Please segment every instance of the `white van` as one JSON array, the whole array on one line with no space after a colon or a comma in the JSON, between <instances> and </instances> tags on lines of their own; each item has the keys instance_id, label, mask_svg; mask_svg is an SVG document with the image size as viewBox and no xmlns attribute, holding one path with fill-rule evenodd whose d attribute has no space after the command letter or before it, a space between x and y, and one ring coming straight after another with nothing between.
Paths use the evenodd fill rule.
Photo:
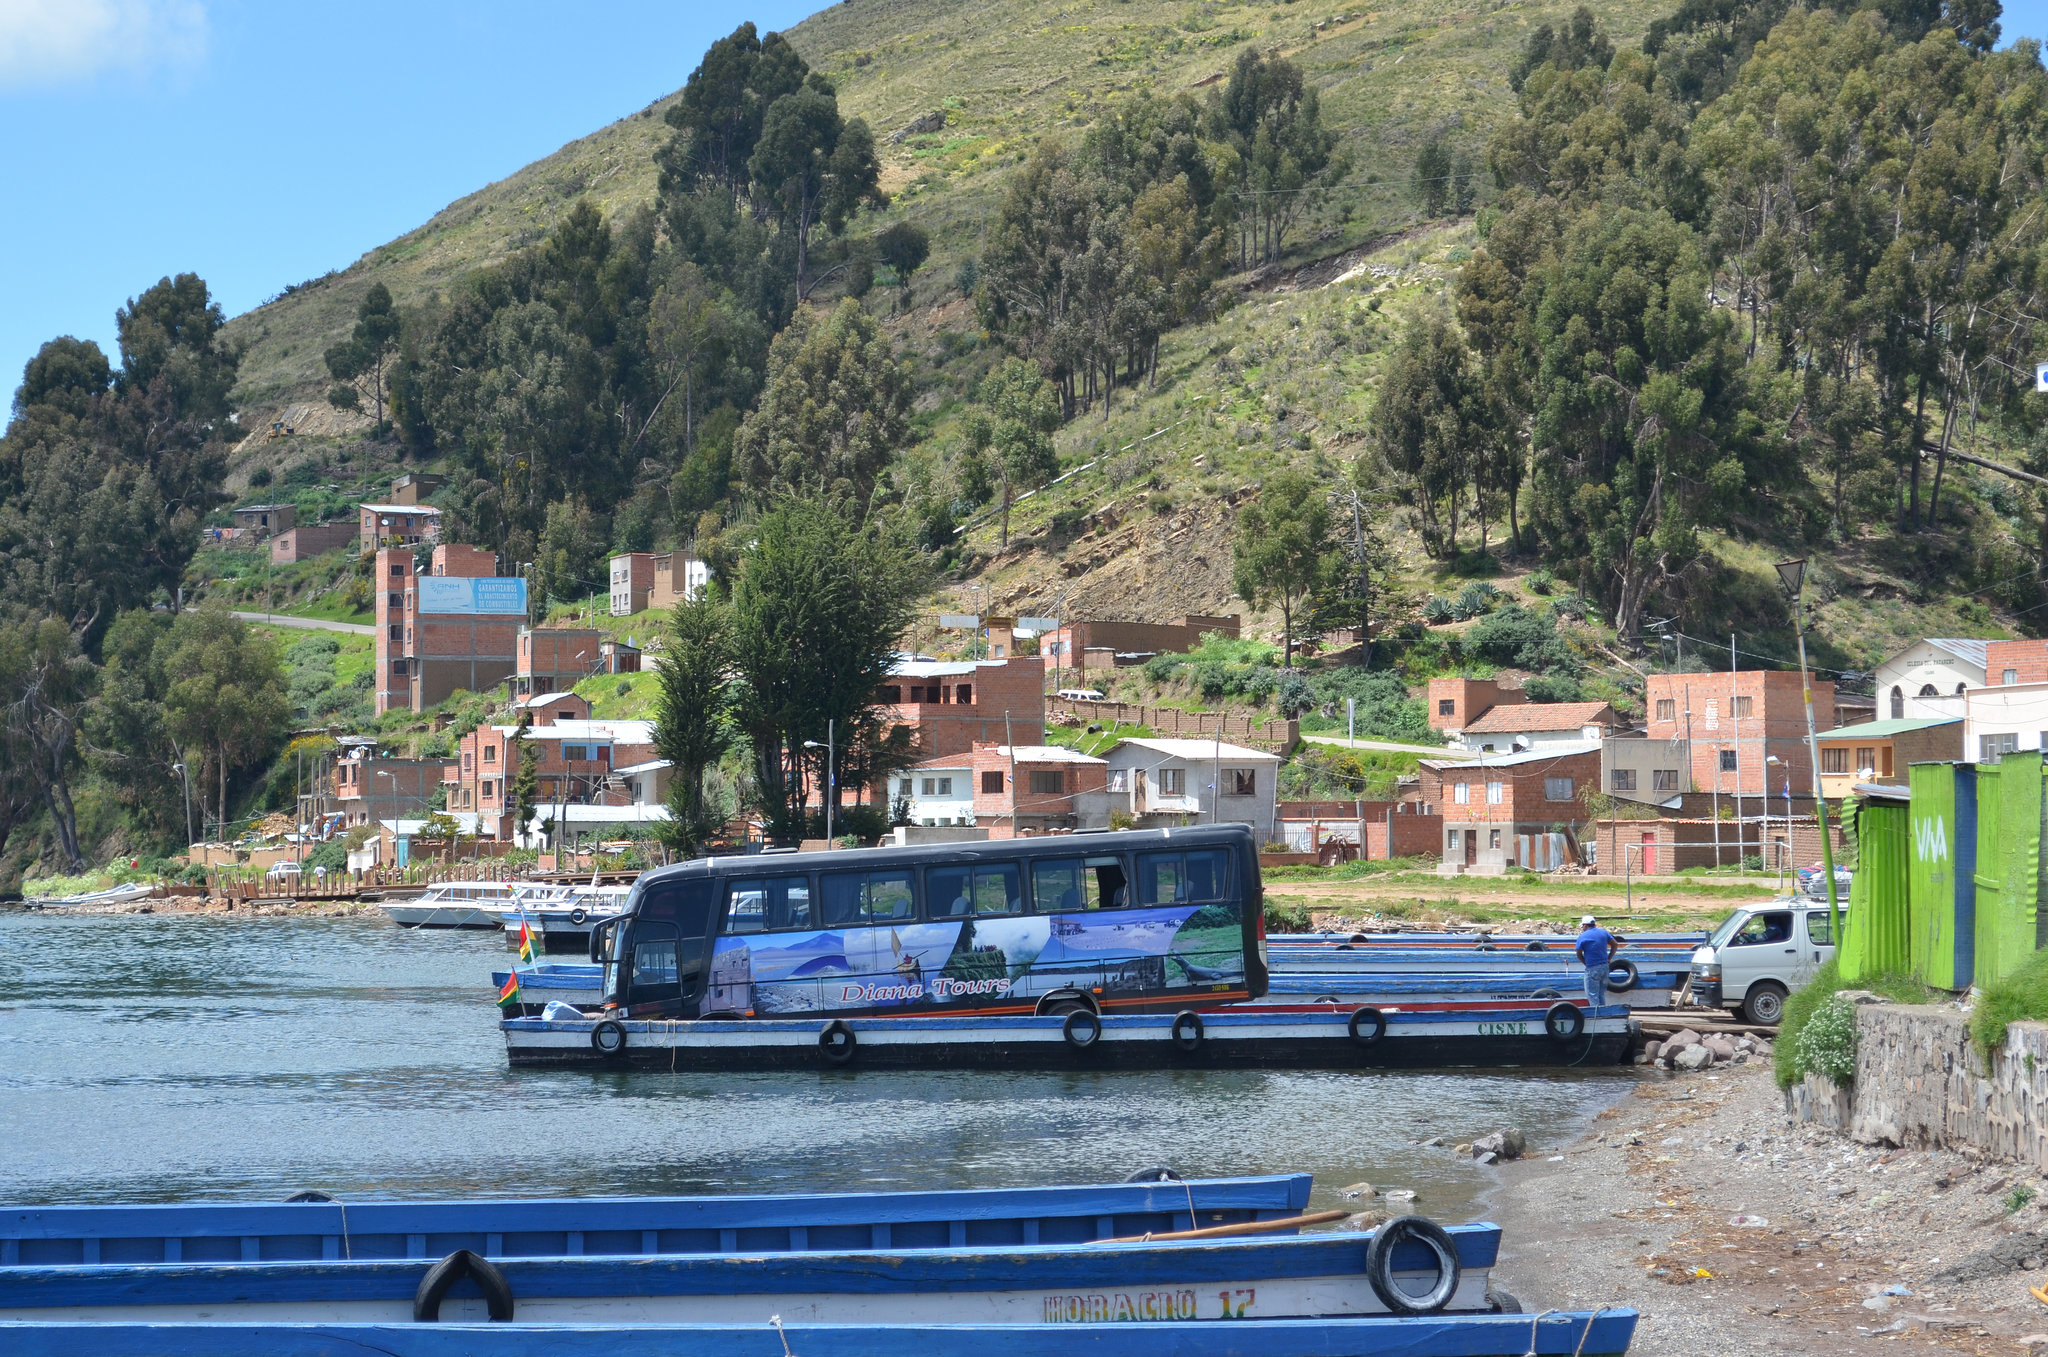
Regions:
<instances>
[{"instance_id":1,"label":"white van","mask_svg":"<svg viewBox=\"0 0 2048 1357\"><path fill-rule=\"evenodd\" d=\"M1759 1024L1779 1023L1788 994L1808 982L1820 966L1835 955L1827 905L1797 899L1736 909L1693 954L1690 972L1691 1004L1702 1007L1720 1007L1739 1011L1747 1021Z\"/></svg>"},{"instance_id":2,"label":"white van","mask_svg":"<svg viewBox=\"0 0 2048 1357\"><path fill-rule=\"evenodd\" d=\"M1105 701L1103 691L1090 688L1066 688L1058 690L1057 698L1061 700L1074 701Z\"/></svg>"}]
</instances>

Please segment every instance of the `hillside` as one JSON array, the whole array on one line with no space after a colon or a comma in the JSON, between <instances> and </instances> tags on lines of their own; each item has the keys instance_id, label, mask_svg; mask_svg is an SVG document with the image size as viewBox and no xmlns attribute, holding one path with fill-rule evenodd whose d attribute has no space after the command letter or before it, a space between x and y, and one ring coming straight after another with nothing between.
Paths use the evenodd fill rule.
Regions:
<instances>
[{"instance_id":1,"label":"hillside","mask_svg":"<svg viewBox=\"0 0 2048 1357\"><path fill-rule=\"evenodd\" d=\"M1414 214L1405 186L1420 137L1442 127L1475 153L1512 102L1504 72L1531 29L1574 8L1561 0L1496 3L1406 0L1374 10L1316 0L1280 5L1232 4L1209 0L1021 0L994 10L956 0L859 0L826 8L788 33L799 53L836 84L845 111L866 118L877 134L893 216L912 216L933 235L933 259L919 275L918 302L943 301L1007 169L1046 131L1082 128L1114 101L1147 90L1169 93L1214 84L1245 46L1288 52L1322 91L1324 114L1352 154L1354 172L1301 252L1320 256L1386 231ZM402 306L417 303L469 271L542 238L566 207L587 196L607 212L654 201L654 151L666 136L662 100L454 202L416 230L231 322L228 333L247 344L237 395L245 426L262 428L296 402L317 431L341 428L319 397L328 384L321 354L349 329L363 291L382 280ZM1638 34L1650 15L1639 7L1602 0L1591 7L1619 38ZM944 131L892 141L911 120L943 110Z\"/></svg>"},{"instance_id":2,"label":"hillside","mask_svg":"<svg viewBox=\"0 0 2048 1357\"><path fill-rule=\"evenodd\" d=\"M1314 0L1269 6L1192 0L1068 3L1028 0L993 11L948 0L857 0L816 13L788 34L801 55L836 84L842 107L874 127L892 204L868 225L911 219L932 233L932 254L901 313L879 293L867 299L913 368L918 434L944 445L959 432L953 414L994 355L959 275L975 259L1007 177L1046 133L1077 134L1123 99L1213 87L1244 49L1284 52L1304 70L1351 165L1341 185L1292 235L1280 266L1225 280L1214 315L1166 334L1153 383L1067 424L1055 440L1069 477L1018 504L1007 549L988 511L969 521L947 602L968 611L1165 618L1184 612L1245 611L1233 592L1230 549L1236 511L1269 472L1289 465L1329 474L1359 454L1377 380L1410 316L1440 303L1480 240L1471 219L1424 221L1411 185L1417 147L1434 135L1481 163L1488 136L1516 111L1507 73L1532 31L1565 19L1574 4L1413 0L1372 10ZM611 213L653 201L664 99L454 203L412 233L229 324L246 347L237 394L246 428L291 418L305 438L246 442L230 484L246 487L251 470L345 461L363 420L327 407L321 352L347 331L364 290L383 281L403 307L424 302L468 272L536 241L581 197ZM1816 664L1864 670L1914 635L1992 635L2023 624L2031 601L1988 588L1951 597L1951 569L1974 581L2017 579L2033 556L2032 498L1996 476L1952 466L1948 480L1963 532L1905 540L1875 519L1846 534L1816 567ZM1813 541L1740 519L1702 534L1707 553L1689 585L1693 652L1743 630L1752 660L1784 662L1793 646L1768 563ZM1427 556L1405 510L1391 523L1398 589L1413 618L1430 597L1455 595L1475 573L1534 604L1523 578L1570 565L1516 557L1454 564ZM1635 44L1657 11L1601 0L1588 6L1619 48ZM1599 666L1613 635L1593 618L1580 647ZM390 469L395 448L360 449L371 470ZM909 123L943 112L942 130L899 137ZM923 633L919 643L943 649L951 638ZM1278 614L1252 619L1271 636ZM1418 669L1440 652L1423 641ZM1482 174L1480 206L1494 193Z\"/></svg>"}]
</instances>

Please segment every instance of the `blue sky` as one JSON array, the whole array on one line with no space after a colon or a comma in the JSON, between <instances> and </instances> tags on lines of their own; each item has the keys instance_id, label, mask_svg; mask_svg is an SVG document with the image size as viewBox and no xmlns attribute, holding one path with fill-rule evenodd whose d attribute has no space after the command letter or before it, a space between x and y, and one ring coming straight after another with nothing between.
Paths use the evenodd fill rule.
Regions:
<instances>
[{"instance_id":1,"label":"blue sky","mask_svg":"<svg viewBox=\"0 0 2048 1357\"><path fill-rule=\"evenodd\" d=\"M230 314L246 310L285 286L321 274L418 225L447 203L680 86L708 43L749 16L764 30L792 26L817 0L758 0L747 7L620 0L592 6L472 0L0 0L0 169L8 208L0 217L0 396L10 395L24 362L46 338L65 333L96 339L113 355L113 310L167 272L199 271ZM2007 0L2006 36L2048 34L2048 0Z\"/></svg>"},{"instance_id":2,"label":"blue sky","mask_svg":"<svg viewBox=\"0 0 2048 1357\"><path fill-rule=\"evenodd\" d=\"M97 340L114 357L113 310L167 273L198 271L231 316L291 284L317 276L422 223L445 204L681 86L707 45L748 17L764 30L791 27L819 0L758 0L746 6L619 0L590 5L468 0L0 0L0 181L7 185L0 220L0 409L11 396L24 363L47 338L67 333Z\"/></svg>"}]
</instances>

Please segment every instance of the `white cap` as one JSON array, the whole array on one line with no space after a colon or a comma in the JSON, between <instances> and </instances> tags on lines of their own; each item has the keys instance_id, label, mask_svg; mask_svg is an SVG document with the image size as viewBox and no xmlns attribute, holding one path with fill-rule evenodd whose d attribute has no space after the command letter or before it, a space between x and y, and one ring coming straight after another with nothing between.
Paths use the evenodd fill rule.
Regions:
<instances>
[{"instance_id":1,"label":"white cap","mask_svg":"<svg viewBox=\"0 0 2048 1357\"><path fill-rule=\"evenodd\" d=\"M1594 925L1596 921L1594 915L1589 915L1582 916L1581 922L1582 926L1589 926Z\"/></svg>"}]
</instances>

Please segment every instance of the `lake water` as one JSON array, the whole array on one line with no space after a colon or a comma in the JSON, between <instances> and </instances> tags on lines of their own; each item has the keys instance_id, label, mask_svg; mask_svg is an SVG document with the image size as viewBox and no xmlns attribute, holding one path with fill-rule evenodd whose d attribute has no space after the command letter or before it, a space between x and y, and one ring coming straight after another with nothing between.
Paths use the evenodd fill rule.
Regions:
<instances>
[{"instance_id":1,"label":"lake water","mask_svg":"<svg viewBox=\"0 0 2048 1357\"><path fill-rule=\"evenodd\" d=\"M1625 1071L1026 1073L824 1071L751 1075L509 1070L489 993L489 972L510 958L498 934L407 931L376 921L4 914L0 925L0 1203L277 1199L309 1187L346 1197L619 1194L998 1186L1113 1180L1157 1163L1194 1175L1313 1171L1320 1208L1350 1181L1416 1188L1419 1209L1442 1220L1467 1219L1490 1179L1486 1170L1410 1141L1520 1125L1536 1147L1559 1142L1629 1086Z\"/></svg>"}]
</instances>

